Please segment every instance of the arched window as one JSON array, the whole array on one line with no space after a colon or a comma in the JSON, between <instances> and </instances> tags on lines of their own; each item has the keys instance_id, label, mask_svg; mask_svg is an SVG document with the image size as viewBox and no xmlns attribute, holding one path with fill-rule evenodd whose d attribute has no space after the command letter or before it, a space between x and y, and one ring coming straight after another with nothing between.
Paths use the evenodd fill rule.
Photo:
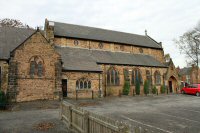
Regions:
<instances>
[{"instance_id":1,"label":"arched window","mask_svg":"<svg viewBox=\"0 0 200 133\"><path fill-rule=\"evenodd\" d=\"M78 89L83 89L83 81L79 81L80 86L79 84L80 88Z\"/></svg>"},{"instance_id":2,"label":"arched window","mask_svg":"<svg viewBox=\"0 0 200 133\"><path fill-rule=\"evenodd\" d=\"M124 69L124 79L125 81L129 81L129 73L128 69Z\"/></svg>"},{"instance_id":3,"label":"arched window","mask_svg":"<svg viewBox=\"0 0 200 133\"><path fill-rule=\"evenodd\" d=\"M43 74L43 65L41 61L38 63L38 75L40 78Z\"/></svg>"},{"instance_id":4,"label":"arched window","mask_svg":"<svg viewBox=\"0 0 200 133\"><path fill-rule=\"evenodd\" d=\"M108 70L107 73L107 84L110 85L119 85L119 72L117 71L113 68L112 68Z\"/></svg>"},{"instance_id":5,"label":"arched window","mask_svg":"<svg viewBox=\"0 0 200 133\"><path fill-rule=\"evenodd\" d=\"M30 68L29 73L32 78L35 74L36 75L39 77L42 77L44 74L44 70L43 61L40 57L36 56L35 56L31 58L30 61Z\"/></svg>"},{"instance_id":6,"label":"arched window","mask_svg":"<svg viewBox=\"0 0 200 133\"><path fill-rule=\"evenodd\" d=\"M88 89L91 89L91 81L88 81Z\"/></svg>"},{"instance_id":7,"label":"arched window","mask_svg":"<svg viewBox=\"0 0 200 133\"><path fill-rule=\"evenodd\" d=\"M37 66L35 61L31 61L30 66L30 75L33 76L34 76L36 72Z\"/></svg>"},{"instance_id":8,"label":"arched window","mask_svg":"<svg viewBox=\"0 0 200 133\"><path fill-rule=\"evenodd\" d=\"M155 71L154 75L155 83L156 85L160 85L161 83L161 76L159 71Z\"/></svg>"},{"instance_id":9,"label":"arched window","mask_svg":"<svg viewBox=\"0 0 200 133\"><path fill-rule=\"evenodd\" d=\"M142 85L143 81L142 76L140 70L138 69L134 69L132 72L132 85L135 85L137 83L135 82L140 82Z\"/></svg>"},{"instance_id":10,"label":"arched window","mask_svg":"<svg viewBox=\"0 0 200 133\"><path fill-rule=\"evenodd\" d=\"M149 70L146 70L146 81L147 79L150 84L151 81L151 75Z\"/></svg>"},{"instance_id":11,"label":"arched window","mask_svg":"<svg viewBox=\"0 0 200 133\"><path fill-rule=\"evenodd\" d=\"M135 77L137 83L138 80L140 83L143 83L142 77L141 73L139 69L136 69L135 71L135 75L136 79Z\"/></svg>"},{"instance_id":12,"label":"arched window","mask_svg":"<svg viewBox=\"0 0 200 133\"><path fill-rule=\"evenodd\" d=\"M76 89L91 89L91 81L85 78L82 78L76 81Z\"/></svg>"}]
</instances>

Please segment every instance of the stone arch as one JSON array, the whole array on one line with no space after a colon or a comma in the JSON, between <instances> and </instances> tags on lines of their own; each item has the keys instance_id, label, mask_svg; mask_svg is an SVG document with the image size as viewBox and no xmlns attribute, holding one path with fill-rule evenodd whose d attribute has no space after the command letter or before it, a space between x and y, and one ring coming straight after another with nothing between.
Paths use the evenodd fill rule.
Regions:
<instances>
[{"instance_id":1,"label":"stone arch","mask_svg":"<svg viewBox=\"0 0 200 133\"><path fill-rule=\"evenodd\" d=\"M178 82L177 78L173 75L171 75L168 80L168 84L167 82L168 86L168 91L171 93L176 93L178 90Z\"/></svg>"},{"instance_id":2,"label":"stone arch","mask_svg":"<svg viewBox=\"0 0 200 133\"><path fill-rule=\"evenodd\" d=\"M69 76L67 75L62 74L62 79L64 79L68 80L69 78Z\"/></svg>"},{"instance_id":3,"label":"stone arch","mask_svg":"<svg viewBox=\"0 0 200 133\"><path fill-rule=\"evenodd\" d=\"M42 62L44 65L44 61L42 57L40 56L32 56L29 60L29 64L31 61L35 61L37 63Z\"/></svg>"}]
</instances>

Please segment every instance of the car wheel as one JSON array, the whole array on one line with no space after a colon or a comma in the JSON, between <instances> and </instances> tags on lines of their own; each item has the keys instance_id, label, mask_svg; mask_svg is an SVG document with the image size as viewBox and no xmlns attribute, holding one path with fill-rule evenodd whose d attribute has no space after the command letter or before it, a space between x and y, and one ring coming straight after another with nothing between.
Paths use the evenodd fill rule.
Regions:
<instances>
[{"instance_id":1,"label":"car wheel","mask_svg":"<svg viewBox=\"0 0 200 133\"><path fill-rule=\"evenodd\" d=\"M199 98L200 94L199 91L198 93L197 91L196 96L198 96Z\"/></svg>"},{"instance_id":2,"label":"car wheel","mask_svg":"<svg viewBox=\"0 0 200 133\"><path fill-rule=\"evenodd\" d=\"M183 91L180 92L183 94L185 94L185 92Z\"/></svg>"}]
</instances>

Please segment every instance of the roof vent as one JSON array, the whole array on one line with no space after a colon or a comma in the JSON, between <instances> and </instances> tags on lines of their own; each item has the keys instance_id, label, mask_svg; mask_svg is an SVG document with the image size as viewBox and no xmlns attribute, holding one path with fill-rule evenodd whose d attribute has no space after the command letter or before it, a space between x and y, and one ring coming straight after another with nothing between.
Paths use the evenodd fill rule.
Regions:
<instances>
[{"instance_id":1,"label":"roof vent","mask_svg":"<svg viewBox=\"0 0 200 133\"><path fill-rule=\"evenodd\" d=\"M147 30L145 28L145 34L147 37Z\"/></svg>"}]
</instances>

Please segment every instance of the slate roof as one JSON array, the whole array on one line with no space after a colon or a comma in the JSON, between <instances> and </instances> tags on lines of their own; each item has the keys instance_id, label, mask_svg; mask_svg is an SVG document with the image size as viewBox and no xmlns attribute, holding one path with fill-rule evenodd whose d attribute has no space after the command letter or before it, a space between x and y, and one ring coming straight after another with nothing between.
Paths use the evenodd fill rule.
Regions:
<instances>
[{"instance_id":1,"label":"slate roof","mask_svg":"<svg viewBox=\"0 0 200 133\"><path fill-rule=\"evenodd\" d=\"M66 70L93 71L102 71L102 69L96 64L106 64L125 65L140 66L159 67L166 67L165 65L161 63L151 56L147 55L137 54L126 53L120 52L101 51L99 50L91 50L78 48L62 47L56 46L55 49L57 52L61 54L62 60L64 64L63 69Z\"/></svg>"},{"instance_id":2,"label":"slate roof","mask_svg":"<svg viewBox=\"0 0 200 133\"><path fill-rule=\"evenodd\" d=\"M100 67L98 66L96 62L91 56L91 54L89 50L83 50L76 48L66 48L55 46L55 50L60 54L63 62L63 70L68 70L85 71L91 71L98 72L102 71Z\"/></svg>"},{"instance_id":3,"label":"slate roof","mask_svg":"<svg viewBox=\"0 0 200 133\"><path fill-rule=\"evenodd\" d=\"M154 48L158 49L162 49L162 46L154 40L148 36L139 35L121 32L103 29L90 27L77 25L69 24L64 23L54 22L54 35L56 36L67 37L76 38L93 40L109 42L124 44L133 45L137 46Z\"/></svg>"},{"instance_id":4,"label":"slate roof","mask_svg":"<svg viewBox=\"0 0 200 133\"><path fill-rule=\"evenodd\" d=\"M192 67L185 67L181 69L180 68L179 74L182 75L190 75L190 73L192 69Z\"/></svg>"},{"instance_id":5,"label":"slate roof","mask_svg":"<svg viewBox=\"0 0 200 133\"><path fill-rule=\"evenodd\" d=\"M168 62L163 63L165 64L165 66L169 67L170 65L170 61Z\"/></svg>"},{"instance_id":6,"label":"slate roof","mask_svg":"<svg viewBox=\"0 0 200 133\"><path fill-rule=\"evenodd\" d=\"M8 59L10 56L10 52L13 50L23 42L31 35L35 32L35 30L22 28L8 27L0 27L0 59Z\"/></svg>"}]
</instances>

